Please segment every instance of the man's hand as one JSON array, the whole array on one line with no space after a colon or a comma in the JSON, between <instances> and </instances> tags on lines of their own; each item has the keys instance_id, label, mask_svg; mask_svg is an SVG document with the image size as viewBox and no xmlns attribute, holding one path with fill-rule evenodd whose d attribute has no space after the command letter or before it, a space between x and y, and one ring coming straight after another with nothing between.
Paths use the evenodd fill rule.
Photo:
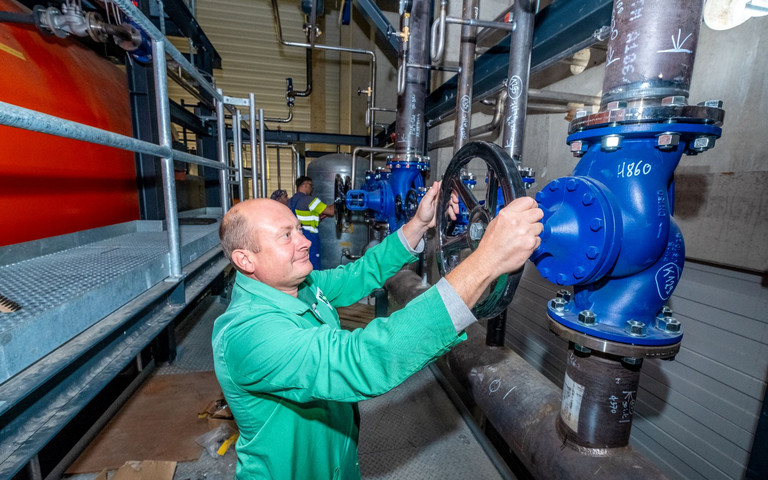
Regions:
<instances>
[{"instance_id":1,"label":"man's hand","mask_svg":"<svg viewBox=\"0 0 768 480\"><path fill-rule=\"evenodd\" d=\"M539 235L543 230L543 225L540 221L544 215L533 198L523 197L515 200L501 210L488 226L476 250L445 277L470 309L475 304L484 290L500 275L513 272L521 268L540 243Z\"/></svg>"},{"instance_id":2,"label":"man's hand","mask_svg":"<svg viewBox=\"0 0 768 480\"><path fill-rule=\"evenodd\" d=\"M416 247L426 231L436 225L436 220L441 181L437 181L429 188L419 204L418 208L414 216L407 224L403 226L403 233L406 239L413 249ZM454 221L459 211L457 193L451 192L451 200L445 213Z\"/></svg>"}]
</instances>

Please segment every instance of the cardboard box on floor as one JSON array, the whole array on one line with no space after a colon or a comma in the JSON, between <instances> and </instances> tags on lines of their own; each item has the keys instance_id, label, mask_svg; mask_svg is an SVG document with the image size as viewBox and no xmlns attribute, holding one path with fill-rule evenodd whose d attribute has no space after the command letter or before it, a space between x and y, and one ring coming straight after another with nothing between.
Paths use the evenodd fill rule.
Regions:
<instances>
[{"instance_id":1,"label":"cardboard box on floor","mask_svg":"<svg viewBox=\"0 0 768 480\"><path fill-rule=\"evenodd\" d=\"M173 461L153 461L129 461L119 468L111 480L172 480L175 472L177 463ZM94 480L107 480L107 470L103 470Z\"/></svg>"},{"instance_id":2,"label":"cardboard box on floor","mask_svg":"<svg viewBox=\"0 0 768 480\"><path fill-rule=\"evenodd\" d=\"M237 427L230 409L222 393L219 398L208 403L198 414L199 418L207 418L209 427L210 429L214 429L222 424L226 424L230 426L234 432L238 432Z\"/></svg>"}]
</instances>

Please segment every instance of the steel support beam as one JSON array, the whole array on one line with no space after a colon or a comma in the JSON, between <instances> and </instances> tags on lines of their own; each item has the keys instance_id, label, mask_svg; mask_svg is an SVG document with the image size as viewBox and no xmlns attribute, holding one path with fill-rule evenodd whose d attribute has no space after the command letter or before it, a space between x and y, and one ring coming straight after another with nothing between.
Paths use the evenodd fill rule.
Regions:
<instances>
[{"instance_id":1,"label":"steel support beam","mask_svg":"<svg viewBox=\"0 0 768 480\"><path fill-rule=\"evenodd\" d=\"M401 41L400 37L396 35L397 29L393 27L389 21L373 0L354 0L354 4L371 26L377 27L377 36L384 41L384 45L390 47L382 49L384 53L393 65L397 65L397 57L400 47Z\"/></svg>"}]
</instances>

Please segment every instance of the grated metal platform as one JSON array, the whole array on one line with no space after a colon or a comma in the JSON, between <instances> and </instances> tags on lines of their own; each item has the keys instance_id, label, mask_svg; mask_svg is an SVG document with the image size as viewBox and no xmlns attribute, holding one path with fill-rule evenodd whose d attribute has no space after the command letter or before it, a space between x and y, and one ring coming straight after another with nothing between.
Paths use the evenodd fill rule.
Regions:
<instances>
[{"instance_id":1,"label":"grated metal platform","mask_svg":"<svg viewBox=\"0 0 768 480\"><path fill-rule=\"evenodd\" d=\"M0 384L51 352L113 311L164 279L169 275L169 259L167 237L161 221L136 221L89 231L0 248L0 294L19 305L19 311L0 314ZM209 225L180 225L182 264L186 264L218 245L217 222Z\"/></svg>"}]
</instances>

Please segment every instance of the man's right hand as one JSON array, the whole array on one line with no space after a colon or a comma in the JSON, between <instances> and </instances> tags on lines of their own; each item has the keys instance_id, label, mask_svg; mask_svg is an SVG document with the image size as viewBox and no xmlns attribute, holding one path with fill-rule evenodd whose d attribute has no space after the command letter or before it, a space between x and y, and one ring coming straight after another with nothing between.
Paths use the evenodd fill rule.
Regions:
<instances>
[{"instance_id":1,"label":"man's right hand","mask_svg":"<svg viewBox=\"0 0 768 480\"><path fill-rule=\"evenodd\" d=\"M540 221L544 214L532 197L522 197L513 201L499 212L497 216L490 222L477 249L445 277L469 308L473 307L484 290L500 275L513 272L521 268L540 243L539 235L543 230L543 225Z\"/></svg>"}]
</instances>

